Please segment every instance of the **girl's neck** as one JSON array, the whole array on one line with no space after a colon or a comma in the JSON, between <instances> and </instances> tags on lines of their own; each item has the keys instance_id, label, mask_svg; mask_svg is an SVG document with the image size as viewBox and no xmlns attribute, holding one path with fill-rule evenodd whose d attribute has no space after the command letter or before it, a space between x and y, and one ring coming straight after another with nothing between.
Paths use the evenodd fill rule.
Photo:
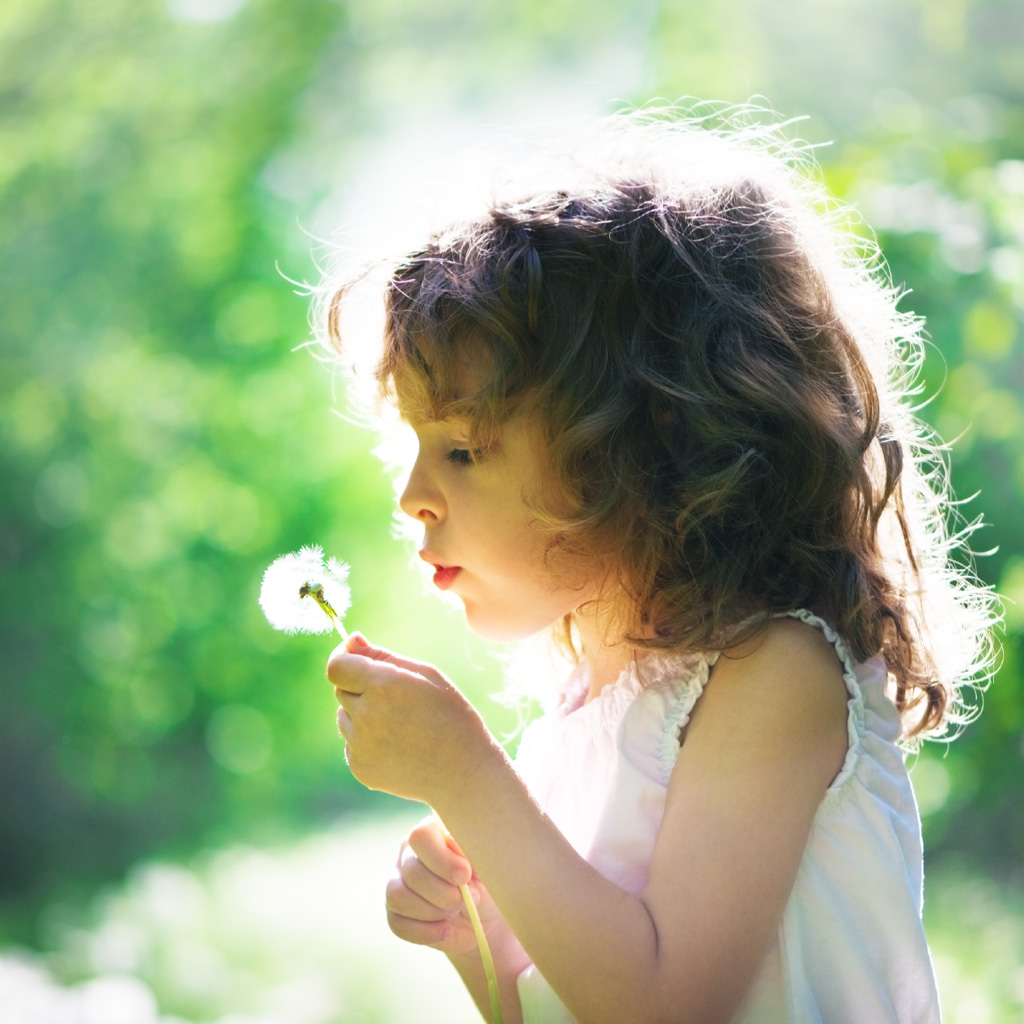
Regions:
<instances>
[{"instance_id":1,"label":"girl's neck","mask_svg":"<svg viewBox=\"0 0 1024 1024\"><path fill-rule=\"evenodd\" d=\"M605 688L615 683L635 658L636 651L632 645L622 640L615 641L609 638L621 635L621 628L615 629L616 624L621 622L607 602L603 599L584 611L577 610L575 622L581 653L587 664L589 688L586 700L591 701Z\"/></svg>"},{"instance_id":2,"label":"girl's neck","mask_svg":"<svg viewBox=\"0 0 1024 1024\"><path fill-rule=\"evenodd\" d=\"M588 690L586 702L593 700L607 687L616 683L629 666L635 655L634 649L627 645L622 644L612 647L608 646L600 647L594 655L588 648L584 652L587 668Z\"/></svg>"}]
</instances>

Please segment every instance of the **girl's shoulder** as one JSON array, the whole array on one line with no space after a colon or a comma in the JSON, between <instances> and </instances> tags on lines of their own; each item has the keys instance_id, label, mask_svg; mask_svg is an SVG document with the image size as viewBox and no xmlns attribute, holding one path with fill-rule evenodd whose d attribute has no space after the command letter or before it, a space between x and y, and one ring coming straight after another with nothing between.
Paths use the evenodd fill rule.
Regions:
<instances>
[{"instance_id":1,"label":"girl's shoulder","mask_svg":"<svg viewBox=\"0 0 1024 1024\"><path fill-rule=\"evenodd\" d=\"M783 688L806 689L812 702L830 690L833 696L842 696L844 704L849 691L844 678L849 673L856 674L856 668L843 640L823 619L806 610L800 610L773 616L733 646L721 652L716 659L712 676L719 688L727 679L730 686L758 689L767 683L774 687L773 694L781 697Z\"/></svg>"},{"instance_id":2,"label":"girl's shoulder","mask_svg":"<svg viewBox=\"0 0 1024 1024\"><path fill-rule=\"evenodd\" d=\"M799 609L776 616L735 646L722 652L661 658L621 721L619 741L627 758L648 763L646 771L667 783L684 744L694 729L712 730L720 743L756 744L767 728L827 738L819 755L835 765L837 782L852 771L859 756L867 716L871 728L890 742L898 738L898 715L885 693L886 672L881 662L857 665L842 638L828 623L808 610Z\"/></svg>"},{"instance_id":3,"label":"girl's shoulder","mask_svg":"<svg viewBox=\"0 0 1024 1024\"><path fill-rule=\"evenodd\" d=\"M701 701L694 710L694 728L698 717L710 717L714 708L738 729L747 728L754 722L798 718L812 731L832 725L842 741L845 736L845 723L850 692L845 677L850 666L844 652L837 650L836 644L812 618L806 619L798 615L772 618L717 659Z\"/></svg>"}]
</instances>

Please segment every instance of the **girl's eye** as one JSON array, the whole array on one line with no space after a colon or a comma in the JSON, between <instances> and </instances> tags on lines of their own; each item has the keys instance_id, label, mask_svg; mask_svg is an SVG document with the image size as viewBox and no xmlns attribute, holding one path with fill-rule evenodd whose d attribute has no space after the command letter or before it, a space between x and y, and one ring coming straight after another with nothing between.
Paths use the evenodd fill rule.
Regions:
<instances>
[{"instance_id":1,"label":"girl's eye","mask_svg":"<svg viewBox=\"0 0 1024 1024\"><path fill-rule=\"evenodd\" d=\"M480 452L475 450L460 448L454 448L447 453L446 458L449 461L458 465L470 465L479 458Z\"/></svg>"}]
</instances>

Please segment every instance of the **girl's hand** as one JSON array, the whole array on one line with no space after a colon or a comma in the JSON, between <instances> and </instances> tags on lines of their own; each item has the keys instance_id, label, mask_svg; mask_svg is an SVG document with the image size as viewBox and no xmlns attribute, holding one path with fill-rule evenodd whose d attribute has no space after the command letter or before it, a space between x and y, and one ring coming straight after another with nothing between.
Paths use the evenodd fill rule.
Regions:
<instances>
[{"instance_id":1,"label":"girl's hand","mask_svg":"<svg viewBox=\"0 0 1024 1024\"><path fill-rule=\"evenodd\" d=\"M338 727L346 742L346 757L353 775L369 788L438 806L444 797L458 798L489 758L505 758L475 710L452 683L432 666L407 659L369 643L356 632L332 653L326 671L339 702Z\"/></svg>"},{"instance_id":2,"label":"girl's hand","mask_svg":"<svg viewBox=\"0 0 1024 1024\"><path fill-rule=\"evenodd\" d=\"M431 946L453 957L476 955L477 945L459 886L468 885L486 931L504 927L504 921L479 879L474 877L471 865L452 840L446 838L437 820L431 816L420 823L402 844L394 875L386 887L386 903L388 923L394 934L407 942Z\"/></svg>"},{"instance_id":3,"label":"girl's hand","mask_svg":"<svg viewBox=\"0 0 1024 1024\"><path fill-rule=\"evenodd\" d=\"M476 939L459 887L466 884L474 903L493 958L504 1019L508 1024L521 1024L522 1019L516 980L530 962L508 924L459 847L444 832L437 819L432 816L419 824L402 845L395 874L386 888L387 919L392 932L403 940L437 949L445 954L459 973L485 1019L491 1019L491 995Z\"/></svg>"}]
</instances>

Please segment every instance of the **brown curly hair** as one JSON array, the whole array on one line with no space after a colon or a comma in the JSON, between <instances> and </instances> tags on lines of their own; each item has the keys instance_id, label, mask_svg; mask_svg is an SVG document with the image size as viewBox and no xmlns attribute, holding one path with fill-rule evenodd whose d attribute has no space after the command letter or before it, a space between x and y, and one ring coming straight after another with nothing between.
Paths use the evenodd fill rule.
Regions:
<instances>
[{"instance_id":1,"label":"brown curly hair","mask_svg":"<svg viewBox=\"0 0 1024 1024\"><path fill-rule=\"evenodd\" d=\"M957 685L983 665L989 604L968 573L950 563L942 464L908 408L906 370L920 341L918 321L899 312L882 264L848 228L849 216L809 180L807 162L705 127L656 126L649 121L626 132L630 139L673 134L677 162L667 168L630 150L607 169L524 199L495 201L483 217L448 228L392 268L385 287L384 348L375 372L383 394L401 402L403 413L432 418L469 414L477 446L485 446L514 408L536 414L546 433L560 500L537 512L561 551L610 554L636 611L625 638L639 648L716 650L730 646L764 617L798 608L810 608L833 625L859 661L883 654L908 736L940 733L957 715ZM467 360L488 367L479 390L469 395L458 385ZM343 286L330 299L329 335L339 348ZM950 623L956 624L957 650L938 649Z\"/></svg>"}]
</instances>

